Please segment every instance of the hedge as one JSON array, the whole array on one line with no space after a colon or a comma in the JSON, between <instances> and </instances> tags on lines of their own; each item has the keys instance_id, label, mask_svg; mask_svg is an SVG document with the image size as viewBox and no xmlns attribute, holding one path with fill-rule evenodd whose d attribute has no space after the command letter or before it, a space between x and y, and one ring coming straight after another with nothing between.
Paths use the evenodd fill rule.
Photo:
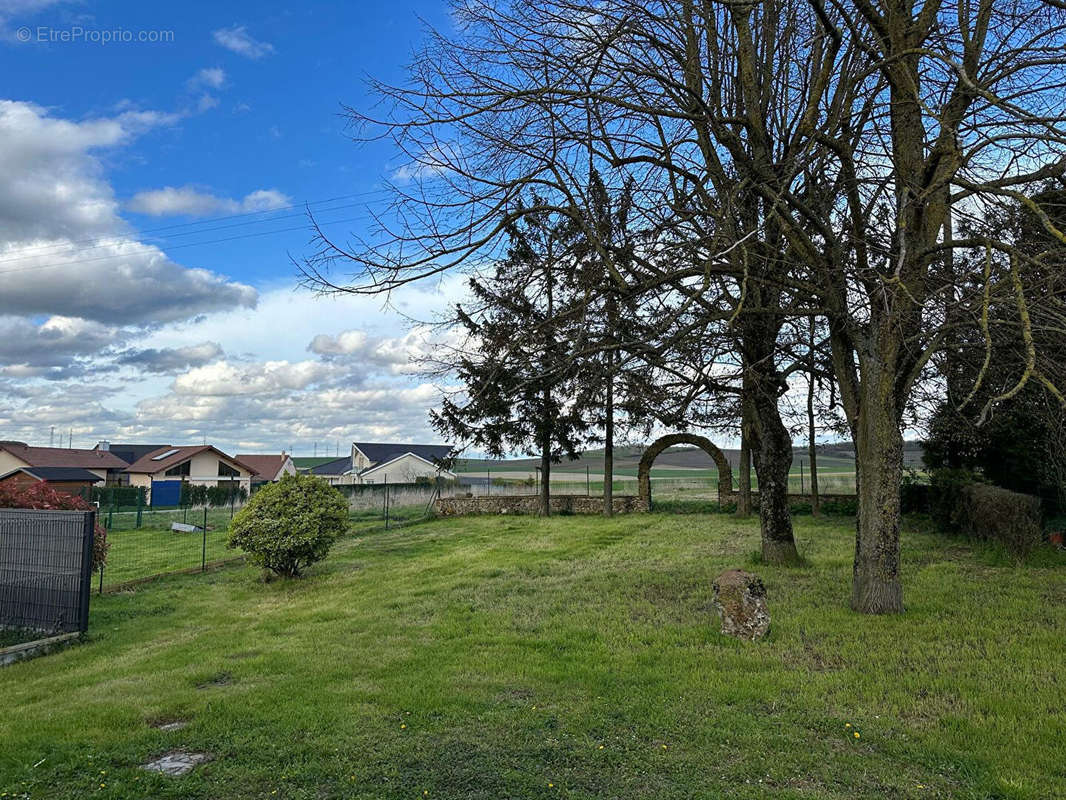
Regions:
<instances>
[{"instance_id":1,"label":"hedge","mask_svg":"<svg viewBox=\"0 0 1066 800\"><path fill-rule=\"evenodd\" d=\"M1039 498L1011 491L987 484L973 484L960 488L953 522L962 534L970 538L998 542L1016 557L1025 558L1043 539L1041 502Z\"/></svg>"}]
</instances>

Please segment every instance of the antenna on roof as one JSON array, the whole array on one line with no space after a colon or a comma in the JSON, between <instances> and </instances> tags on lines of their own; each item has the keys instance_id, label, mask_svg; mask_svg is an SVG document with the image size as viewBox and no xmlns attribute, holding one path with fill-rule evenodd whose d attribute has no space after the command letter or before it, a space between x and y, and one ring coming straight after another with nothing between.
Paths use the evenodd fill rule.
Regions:
<instances>
[{"instance_id":1,"label":"antenna on roof","mask_svg":"<svg viewBox=\"0 0 1066 800\"><path fill-rule=\"evenodd\" d=\"M73 433L71 428L70 430L68 444L68 449L73 449L72 444L72 439Z\"/></svg>"},{"instance_id":2,"label":"antenna on roof","mask_svg":"<svg viewBox=\"0 0 1066 800\"><path fill-rule=\"evenodd\" d=\"M51 426L50 439L50 447L54 447L55 426Z\"/></svg>"}]
</instances>

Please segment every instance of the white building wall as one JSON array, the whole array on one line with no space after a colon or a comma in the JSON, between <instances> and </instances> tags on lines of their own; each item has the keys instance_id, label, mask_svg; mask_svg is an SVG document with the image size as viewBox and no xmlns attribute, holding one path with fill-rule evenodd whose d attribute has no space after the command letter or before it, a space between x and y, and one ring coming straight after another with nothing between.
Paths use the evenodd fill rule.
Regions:
<instances>
[{"instance_id":1,"label":"white building wall","mask_svg":"<svg viewBox=\"0 0 1066 800\"><path fill-rule=\"evenodd\" d=\"M360 475L363 483L370 484L391 483L413 483L420 477L436 478L438 474L445 478L454 477L450 472L440 472L437 467L411 454L407 454L390 462L378 466Z\"/></svg>"}]
</instances>

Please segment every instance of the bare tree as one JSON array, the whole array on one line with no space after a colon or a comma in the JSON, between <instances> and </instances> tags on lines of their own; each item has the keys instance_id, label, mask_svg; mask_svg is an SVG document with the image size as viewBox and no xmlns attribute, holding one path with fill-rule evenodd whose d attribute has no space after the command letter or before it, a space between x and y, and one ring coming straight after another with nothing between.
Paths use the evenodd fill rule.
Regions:
<instances>
[{"instance_id":1,"label":"bare tree","mask_svg":"<svg viewBox=\"0 0 1066 800\"><path fill-rule=\"evenodd\" d=\"M1049 0L946 2L803 0L639 2L635 0L541 0L514 5L471 2L457 7L458 36L434 36L416 60L411 84L375 87L392 105L385 119L372 120L352 109L354 119L389 137L412 161L413 186L399 187L376 240L340 247L326 239L304 268L311 284L326 290L378 292L498 255L500 234L514 219L515 197L528 186L537 187L552 208L581 227L590 162L634 185L631 223L651 234L622 266L604 245L601 255L617 291L670 311L659 346L677 343L685 315L699 316L698 331L728 324L741 344L756 468L777 484L785 457L777 402L784 387L778 335L785 320L817 317L825 323L839 396L856 446L859 504L851 607L867 613L901 612L899 485L902 471L902 423L914 386L932 358L950 343L950 308L1010 300L1021 345L1016 387L1033 379L1054 387L1033 326L1056 318L1055 309L1033 315L1042 298L1032 268L1042 258L975 226L963 235L958 223L983 205L1011 197L1025 203L1027 186L1062 173L1066 162L1066 55L1062 8ZM761 511L765 551L786 528L773 504ZM986 267L963 274L967 264L989 263L1000 253L1009 266L1002 278ZM328 273L339 260L355 270L339 284ZM1066 241L1047 215L1032 209L1051 236ZM986 259L953 259L950 254L975 252ZM626 351L641 357L641 342L631 342Z\"/></svg>"}]
</instances>

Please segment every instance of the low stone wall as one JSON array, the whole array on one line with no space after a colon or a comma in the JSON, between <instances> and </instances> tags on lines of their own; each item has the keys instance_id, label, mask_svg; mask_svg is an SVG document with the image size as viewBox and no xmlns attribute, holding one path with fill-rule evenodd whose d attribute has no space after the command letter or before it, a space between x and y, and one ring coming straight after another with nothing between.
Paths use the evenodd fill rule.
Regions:
<instances>
[{"instance_id":1,"label":"low stone wall","mask_svg":"<svg viewBox=\"0 0 1066 800\"><path fill-rule=\"evenodd\" d=\"M540 497L533 495L528 496L490 496L441 498L435 502L437 515L445 517L484 514L521 514L534 515L539 513ZM556 495L550 498L552 514L602 514L604 509L603 497L587 496ZM638 497L626 495L613 497L613 508L615 513L630 513L647 510Z\"/></svg>"}]
</instances>

